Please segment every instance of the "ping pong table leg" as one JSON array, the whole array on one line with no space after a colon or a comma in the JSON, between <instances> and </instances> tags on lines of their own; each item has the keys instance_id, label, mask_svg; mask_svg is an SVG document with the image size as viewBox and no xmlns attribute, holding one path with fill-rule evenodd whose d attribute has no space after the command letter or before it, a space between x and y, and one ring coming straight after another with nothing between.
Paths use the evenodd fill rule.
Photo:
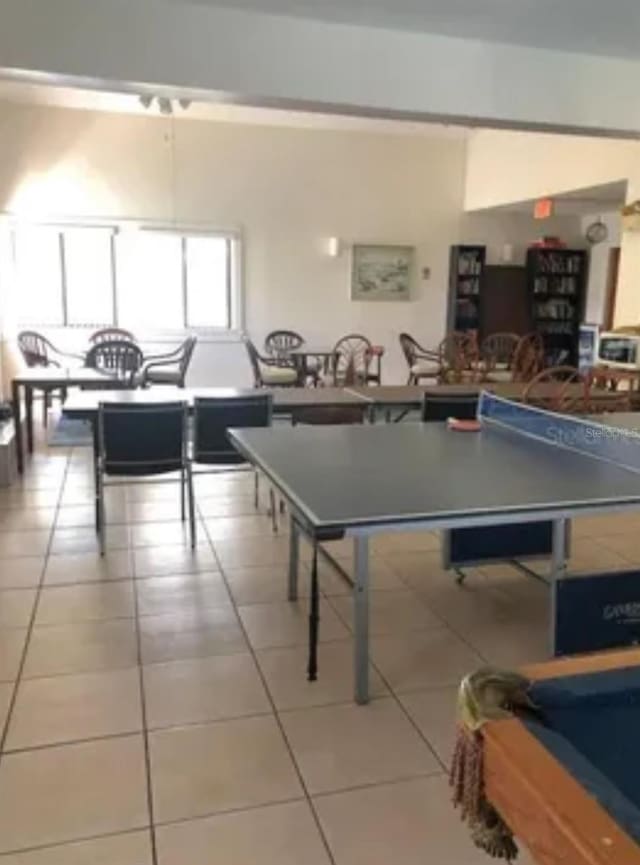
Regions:
<instances>
[{"instance_id":1,"label":"ping pong table leg","mask_svg":"<svg viewBox=\"0 0 640 865\"><path fill-rule=\"evenodd\" d=\"M20 397L20 385L14 380L12 380L12 404L15 435L17 466L18 471L21 475L24 470L24 449Z\"/></svg>"},{"instance_id":2,"label":"ping pong table leg","mask_svg":"<svg viewBox=\"0 0 640 865\"><path fill-rule=\"evenodd\" d=\"M299 554L299 528L293 516L290 519L290 538L289 561L288 586L288 601L296 601L298 597Z\"/></svg>"},{"instance_id":3,"label":"ping pong table leg","mask_svg":"<svg viewBox=\"0 0 640 865\"><path fill-rule=\"evenodd\" d=\"M366 704L369 700L369 564L368 537L364 535L354 537L354 569L355 573L354 592L355 661L355 701L360 704Z\"/></svg>"},{"instance_id":4,"label":"ping pong table leg","mask_svg":"<svg viewBox=\"0 0 640 865\"><path fill-rule=\"evenodd\" d=\"M556 621L558 581L566 575L566 519L555 519L552 525L552 554L551 579L551 602L550 643L551 655L556 656Z\"/></svg>"}]
</instances>

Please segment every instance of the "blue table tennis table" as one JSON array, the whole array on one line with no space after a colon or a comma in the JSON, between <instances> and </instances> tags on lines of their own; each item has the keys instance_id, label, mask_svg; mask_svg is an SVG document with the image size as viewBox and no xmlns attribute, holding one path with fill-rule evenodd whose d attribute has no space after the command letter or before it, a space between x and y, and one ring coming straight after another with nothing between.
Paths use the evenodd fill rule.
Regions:
<instances>
[{"instance_id":1,"label":"blue table tennis table","mask_svg":"<svg viewBox=\"0 0 640 865\"><path fill-rule=\"evenodd\" d=\"M237 449L268 477L288 503L291 517L288 599L297 600L300 533L310 537L315 549L320 542L352 536L354 545L355 700L362 704L369 700L369 539L378 533L414 530L437 530L552 521L551 587L552 599L551 652L555 652L557 586L566 573L568 521L574 517L640 509L640 433L605 420L563 416L482 393L478 406L480 432L458 432L441 423L368 426L303 427L231 430L229 434ZM314 678L318 615L317 567L312 574L310 678Z\"/></svg>"}]
</instances>

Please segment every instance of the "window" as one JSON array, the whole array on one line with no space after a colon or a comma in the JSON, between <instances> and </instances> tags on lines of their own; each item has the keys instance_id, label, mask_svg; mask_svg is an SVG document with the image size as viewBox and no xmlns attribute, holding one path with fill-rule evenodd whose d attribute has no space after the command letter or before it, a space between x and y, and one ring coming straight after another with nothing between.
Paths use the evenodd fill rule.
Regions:
<instances>
[{"instance_id":1,"label":"window","mask_svg":"<svg viewBox=\"0 0 640 865\"><path fill-rule=\"evenodd\" d=\"M181 238L173 234L149 231L136 232L119 235L116 240L117 302L119 320L123 325L134 330L145 326L161 329L175 328L177 322L187 324L184 312Z\"/></svg>"},{"instance_id":2,"label":"window","mask_svg":"<svg viewBox=\"0 0 640 865\"><path fill-rule=\"evenodd\" d=\"M111 247L112 233L107 229L80 228L67 230L63 233L64 245L64 278L66 290L66 299L67 325L80 325L110 323L113 319L113 299L112 258Z\"/></svg>"},{"instance_id":3,"label":"window","mask_svg":"<svg viewBox=\"0 0 640 865\"><path fill-rule=\"evenodd\" d=\"M14 249L17 274L16 310L18 319L23 324L61 325L65 323L61 263L61 236L59 231L40 227L31 227L19 230L14 239Z\"/></svg>"},{"instance_id":4,"label":"window","mask_svg":"<svg viewBox=\"0 0 640 865\"><path fill-rule=\"evenodd\" d=\"M114 226L19 226L14 229L14 256L18 289L15 303L17 318L21 324L39 325L95 326L114 325L134 330L174 330L184 328L209 328L223 330L238 326L234 313L238 306L236 268L239 240L233 235L183 232L174 230L148 229L133 230Z\"/></svg>"},{"instance_id":5,"label":"window","mask_svg":"<svg viewBox=\"0 0 640 865\"><path fill-rule=\"evenodd\" d=\"M229 328L231 311L230 284L231 265L229 244L221 237L190 237L185 240L186 297L187 312L190 323L195 327L206 326L205 322L211 322L215 327Z\"/></svg>"}]
</instances>

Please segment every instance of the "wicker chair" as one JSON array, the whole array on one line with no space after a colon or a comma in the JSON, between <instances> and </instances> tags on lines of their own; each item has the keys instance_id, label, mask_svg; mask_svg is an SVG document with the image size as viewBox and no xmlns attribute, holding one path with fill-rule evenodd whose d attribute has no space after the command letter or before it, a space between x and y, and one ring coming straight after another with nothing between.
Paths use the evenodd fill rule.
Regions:
<instances>
[{"instance_id":1,"label":"wicker chair","mask_svg":"<svg viewBox=\"0 0 640 865\"><path fill-rule=\"evenodd\" d=\"M188 337L176 350L165 355L152 356L145 358L142 369L137 377L138 384L143 387L159 384L184 388L186 377L197 342L196 337Z\"/></svg>"},{"instance_id":2,"label":"wicker chair","mask_svg":"<svg viewBox=\"0 0 640 865\"><path fill-rule=\"evenodd\" d=\"M113 327L108 327L94 332L89 339L89 344L94 345L101 342L117 340L124 340L135 343L137 341L133 334L129 331L121 328Z\"/></svg>"},{"instance_id":3,"label":"wicker chair","mask_svg":"<svg viewBox=\"0 0 640 865\"><path fill-rule=\"evenodd\" d=\"M409 369L408 385L419 385L422 379L438 381L441 373L441 358L438 352L423 348L414 338L407 333L400 333L399 338L400 344Z\"/></svg>"},{"instance_id":4,"label":"wicker chair","mask_svg":"<svg viewBox=\"0 0 640 865\"><path fill-rule=\"evenodd\" d=\"M549 410L565 413L582 413L590 411L591 405L590 393L591 389L591 377L572 366L565 365L547 368L536 375L526 386L523 391L522 399L525 404L537 405Z\"/></svg>"},{"instance_id":5,"label":"wicker chair","mask_svg":"<svg viewBox=\"0 0 640 865\"><path fill-rule=\"evenodd\" d=\"M329 368L323 377L324 385L336 386L381 384L381 361L384 351L381 347L373 345L368 338L360 334L348 334L340 339L335 345Z\"/></svg>"},{"instance_id":6,"label":"wicker chair","mask_svg":"<svg viewBox=\"0 0 640 865\"><path fill-rule=\"evenodd\" d=\"M520 336L514 333L500 332L488 336L481 345L480 353L481 361L484 367L485 376L492 381L512 381L514 372L514 358L517 347L520 341Z\"/></svg>"},{"instance_id":7,"label":"wicker chair","mask_svg":"<svg viewBox=\"0 0 640 865\"><path fill-rule=\"evenodd\" d=\"M462 383L475 382L481 380L483 375L479 362L479 352L475 333L453 331L445 336L438 347L438 353L441 365L440 382L445 383Z\"/></svg>"},{"instance_id":8,"label":"wicker chair","mask_svg":"<svg viewBox=\"0 0 640 865\"><path fill-rule=\"evenodd\" d=\"M265 340L265 351L267 356L281 362L296 366L298 373L298 384L305 385L309 383L316 386L319 382L322 366L321 359L307 355L294 356L290 353L304 347L305 341L301 334L288 330L277 330L268 334Z\"/></svg>"},{"instance_id":9,"label":"wicker chair","mask_svg":"<svg viewBox=\"0 0 640 865\"><path fill-rule=\"evenodd\" d=\"M144 357L142 351L137 344L124 340L112 340L97 343L86 353L85 366L104 372L121 381L124 386L132 387L137 384L137 375L143 365Z\"/></svg>"},{"instance_id":10,"label":"wicker chair","mask_svg":"<svg viewBox=\"0 0 640 865\"><path fill-rule=\"evenodd\" d=\"M24 361L28 367L56 367L60 368L65 365L76 364L84 359L80 356L60 351L43 335L34 331L23 331L18 334L17 342ZM57 394L63 403L66 398L67 392L66 388L55 387L43 389L43 424L46 428L48 421L48 410L51 404L52 397Z\"/></svg>"},{"instance_id":11,"label":"wicker chair","mask_svg":"<svg viewBox=\"0 0 640 865\"><path fill-rule=\"evenodd\" d=\"M291 363L260 355L255 345L249 338L245 337L243 341L249 358L254 378L254 386L257 388L279 386L295 386L298 382L298 372Z\"/></svg>"},{"instance_id":12,"label":"wicker chair","mask_svg":"<svg viewBox=\"0 0 640 865\"><path fill-rule=\"evenodd\" d=\"M514 352L513 359L513 381L527 382L532 380L542 369L544 365L544 340L540 334L534 332L521 337Z\"/></svg>"},{"instance_id":13,"label":"wicker chair","mask_svg":"<svg viewBox=\"0 0 640 865\"><path fill-rule=\"evenodd\" d=\"M294 331L286 330L276 330L268 334L265 340L265 351L267 356L280 360L288 360L290 352L301 347L304 343L303 337Z\"/></svg>"},{"instance_id":14,"label":"wicker chair","mask_svg":"<svg viewBox=\"0 0 640 865\"><path fill-rule=\"evenodd\" d=\"M593 398L590 410L594 413L601 411L629 412L637 408L640 389L640 370L623 370L604 367L600 368L596 367L589 370L590 387ZM596 398L598 391L611 395L615 394L617 398L603 403Z\"/></svg>"}]
</instances>

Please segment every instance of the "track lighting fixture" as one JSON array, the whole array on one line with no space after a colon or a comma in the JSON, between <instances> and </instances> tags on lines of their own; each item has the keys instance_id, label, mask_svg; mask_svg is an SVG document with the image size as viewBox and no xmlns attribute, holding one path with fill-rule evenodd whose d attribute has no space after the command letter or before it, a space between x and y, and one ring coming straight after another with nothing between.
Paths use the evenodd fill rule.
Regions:
<instances>
[{"instance_id":1,"label":"track lighting fixture","mask_svg":"<svg viewBox=\"0 0 640 865\"><path fill-rule=\"evenodd\" d=\"M163 96L155 96L147 94L143 94L139 96L139 102L145 110L150 110L156 107L162 116L172 116L175 112L175 106L179 106L182 111L187 111L192 104L192 100L184 98L176 100Z\"/></svg>"}]
</instances>

